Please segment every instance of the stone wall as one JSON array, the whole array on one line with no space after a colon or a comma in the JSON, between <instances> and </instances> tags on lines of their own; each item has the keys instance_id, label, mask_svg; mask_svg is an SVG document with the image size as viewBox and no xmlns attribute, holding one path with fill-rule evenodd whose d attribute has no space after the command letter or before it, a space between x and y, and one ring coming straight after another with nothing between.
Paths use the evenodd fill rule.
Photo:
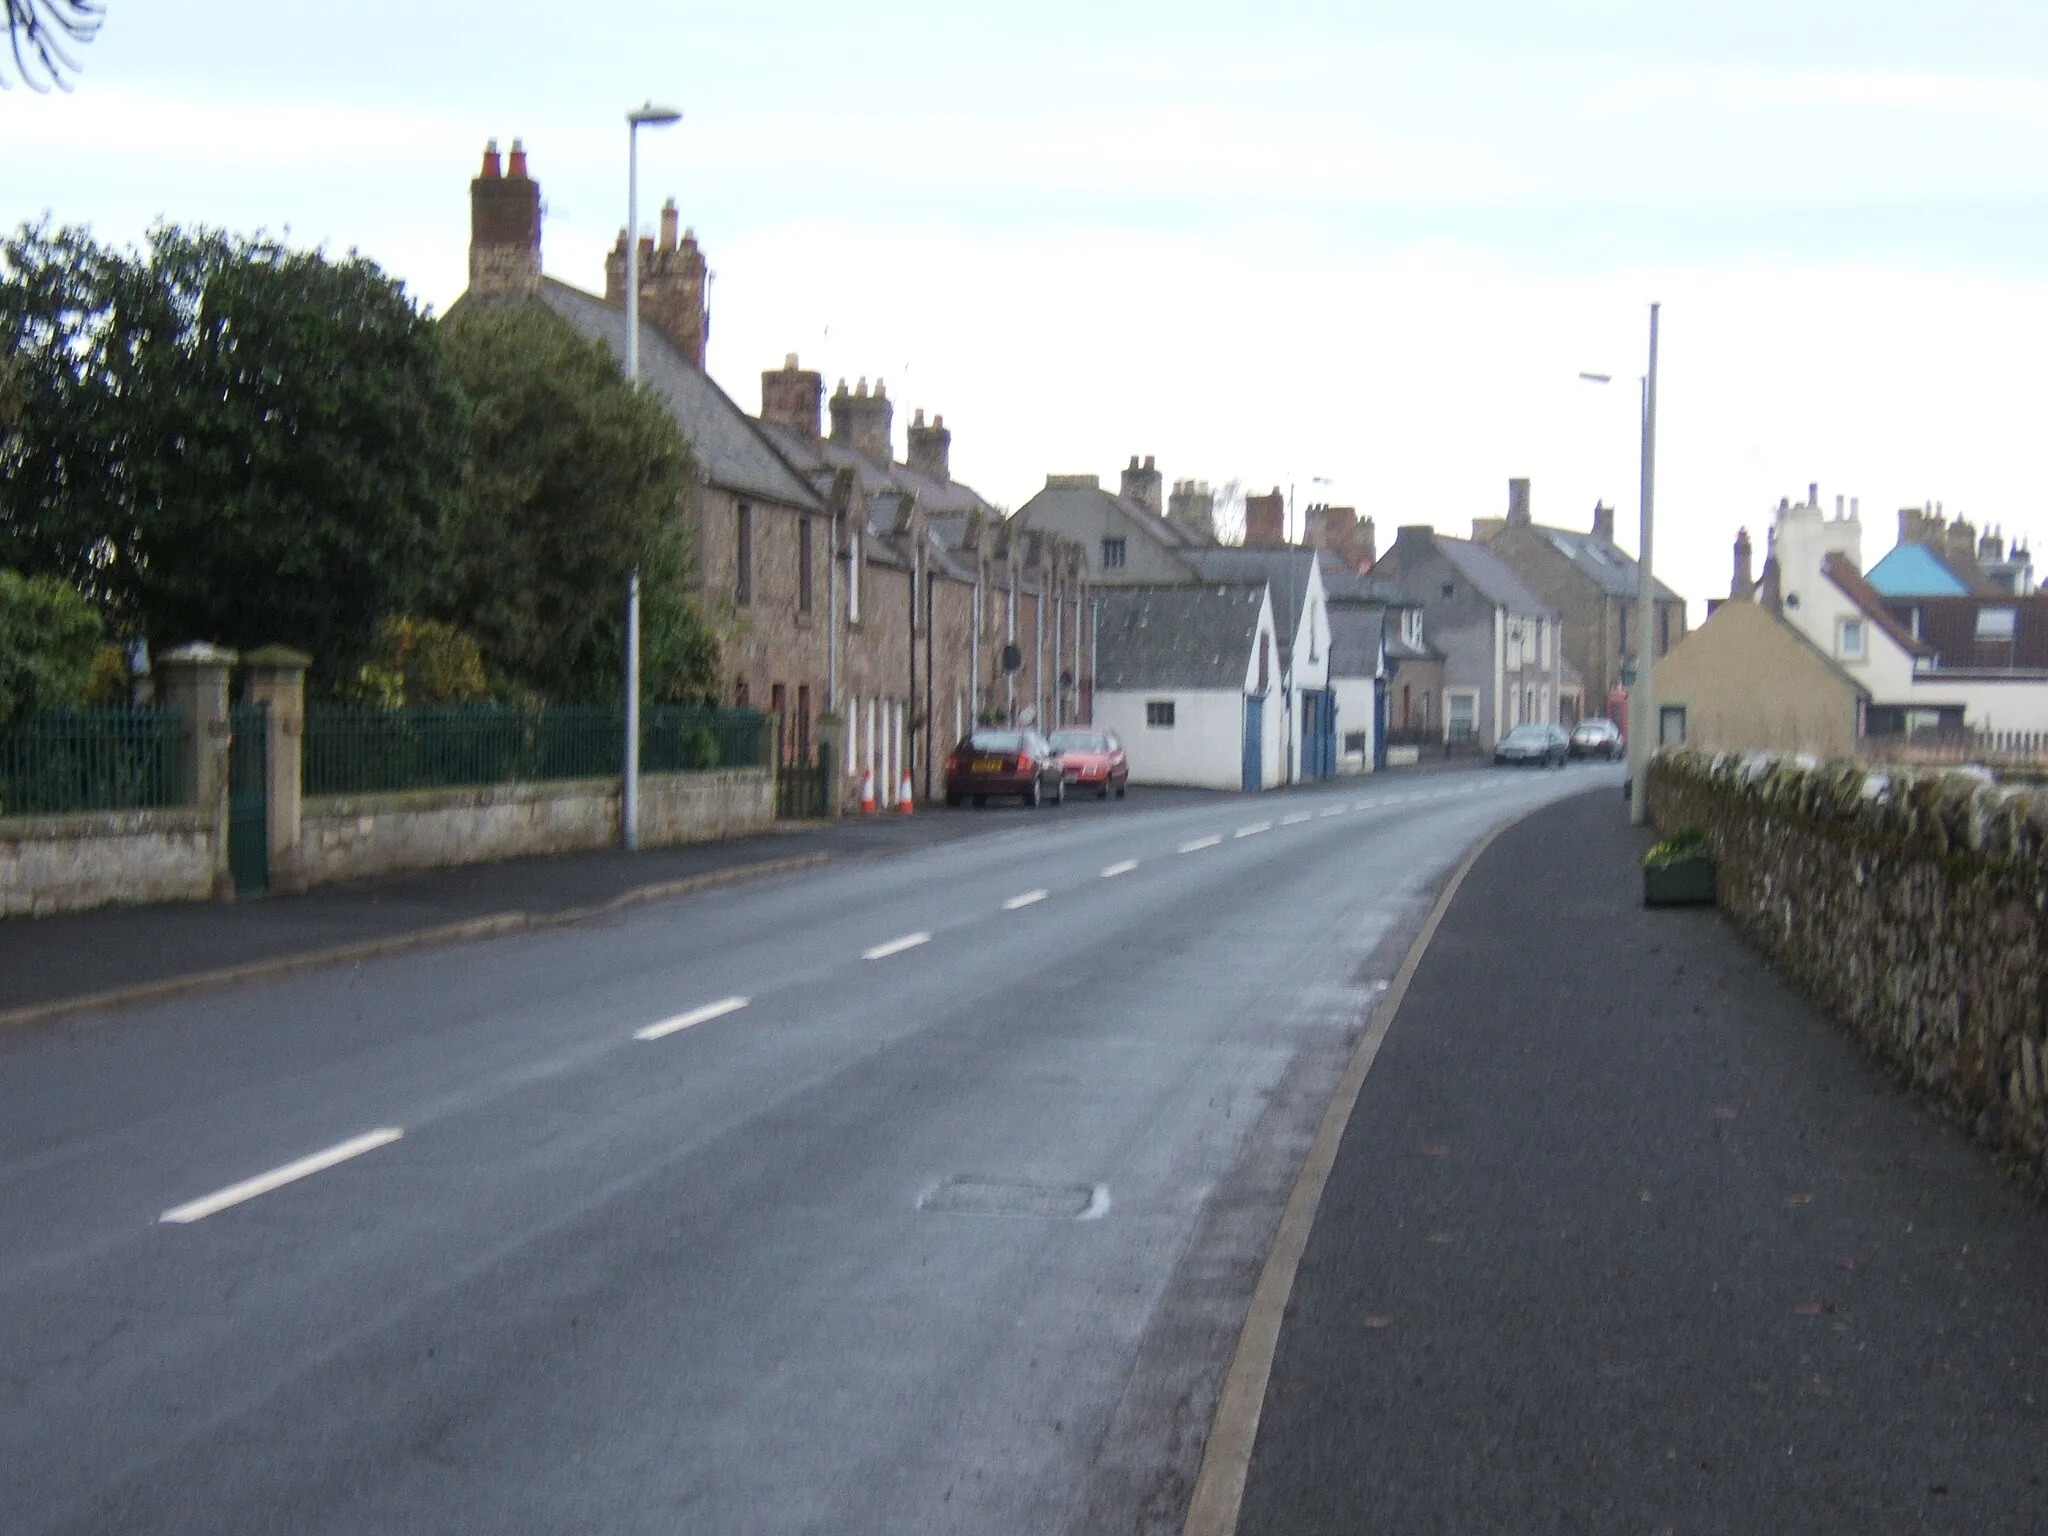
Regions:
<instances>
[{"instance_id":1,"label":"stone wall","mask_svg":"<svg viewBox=\"0 0 2048 1536\"><path fill-rule=\"evenodd\" d=\"M217 871L225 866L211 808L174 808L43 816L0 817L0 917L39 916L108 905L208 899L214 892Z\"/></svg>"},{"instance_id":2,"label":"stone wall","mask_svg":"<svg viewBox=\"0 0 2048 1536\"><path fill-rule=\"evenodd\" d=\"M1873 1052L2039 1185L2048 1185L2048 790L1998 784L1979 772L1915 773L1806 758L1659 752L1650 767L1651 816L1665 832L1692 825L1705 831L1717 852L1719 904L1786 974L1863 1040Z\"/></svg>"},{"instance_id":3,"label":"stone wall","mask_svg":"<svg viewBox=\"0 0 2048 1536\"><path fill-rule=\"evenodd\" d=\"M303 807L300 875L306 885L403 871L456 866L514 857L607 849L619 843L619 780L595 779L379 794L307 798ZM774 774L763 769L735 769L700 773L647 775L641 778L641 846L656 847L762 831L773 823Z\"/></svg>"}]
</instances>

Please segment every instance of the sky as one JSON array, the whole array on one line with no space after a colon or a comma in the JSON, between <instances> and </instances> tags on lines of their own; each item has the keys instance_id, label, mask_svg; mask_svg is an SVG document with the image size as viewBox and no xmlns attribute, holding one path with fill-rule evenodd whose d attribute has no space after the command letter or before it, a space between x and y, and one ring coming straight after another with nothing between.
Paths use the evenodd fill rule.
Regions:
<instances>
[{"instance_id":1,"label":"sky","mask_svg":"<svg viewBox=\"0 0 2048 1536\"><path fill-rule=\"evenodd\" d=\"M1474 0L979 4L610 2L577 8L509 0L364 0L346 9L243 0L113 1L70 93L0 92L0 218L79 224L126 244L159 219L269 233L372 257L438 310L466 281L467 188L487 139L524 139L545 200L544 265L555 278L601 290L603 255L626 220L626 108L650 99L682 108L682 124L641 134L641 223L673 194L714 270L709 370L746 409L759 409L759 374L793 351L828 380L885 379L901 435L915 406L946 416L956 477L1014 508L1054 473L1116 473L1136 453L1166 474L1357 506L1387 544L1405 522L1458 534L1505 510L1509 478L1530 477L1537 521L1583 528L1603 498L1632 549L1639 510L1638 397L1652 300L1661 303L1655 566L1695 607L1726 590L1736 528L1762 535L1781 496L1856 497L1867 568L1894 544L1899 507L1934 502L2048 551L2048 506L2037 448L2048 400L2048 8L2027 0Z\"/></svg>"}]
</instances>

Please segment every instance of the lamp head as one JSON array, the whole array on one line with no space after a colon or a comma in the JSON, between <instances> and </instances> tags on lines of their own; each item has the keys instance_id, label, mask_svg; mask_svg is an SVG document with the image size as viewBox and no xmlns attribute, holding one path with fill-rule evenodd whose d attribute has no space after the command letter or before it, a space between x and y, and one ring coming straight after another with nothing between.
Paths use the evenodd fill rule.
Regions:
<instances>
[{"instance_id":1,"label":"lamp head","mask_svg":"<svg viewBox=\"0 0 2048 1536\"><path fill-rule=\"evenodd\" d=\"M683 115L680 110L664 106L658 106L650 101L639 108L630 110L627 115L628 122L635 127L642 126L667 126L679 121Z\"/></svg>"}]
</instances>

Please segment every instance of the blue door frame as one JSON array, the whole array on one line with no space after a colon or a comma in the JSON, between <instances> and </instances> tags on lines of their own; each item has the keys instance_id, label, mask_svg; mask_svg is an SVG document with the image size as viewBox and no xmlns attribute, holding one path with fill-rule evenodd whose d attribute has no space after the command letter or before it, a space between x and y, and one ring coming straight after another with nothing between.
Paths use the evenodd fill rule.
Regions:
<instances>
[{"instance_id":1,"label":"blue door frame","mask_svg":"<svg viewBox=\"0 0 2048 1536\"><path fill-rule=\"evenodd\" d=\"M1248 792L1263 789L1263 715L1265 695L1247 696L1244 701L1242 788Z\"/></svg>"}]
</instances>

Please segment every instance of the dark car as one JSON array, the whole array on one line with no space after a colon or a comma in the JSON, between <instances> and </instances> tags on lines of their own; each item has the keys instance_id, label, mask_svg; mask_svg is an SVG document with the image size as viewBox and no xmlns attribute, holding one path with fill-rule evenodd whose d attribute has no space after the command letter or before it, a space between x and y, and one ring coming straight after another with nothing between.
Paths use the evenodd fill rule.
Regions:
<instances>
[{"instance_id":1,"label":"dark car","mask_svg":"<svg viewBox=\"0 0 2048 1536\"><path fill-rule=\"evenodd\" d=\"M977 806L985 805L990 796L1016 796L1030 805L1063 803L1066 778L1061 762L1046 738L1030 728L981 728L960 742L946 760L944 778L946 804L957 807L970 795Z\"/></svg>"},{"instance_id":2,"label":"dark car","mask_svg":"<svg viewBox=\"0 0 2048 1536\"><path fill-rule=\"evenodd\" d=\"M1557 725L1531 724L1516 726L1500 739L1494 750L1495 764L1553 764L1562 767L1569 757L1569 744L1565 732Z\"/></svg>"},{"instance_id":3,"label":"dark car","mask_svg":"<svg viewBox=\"0 0 2048 1536\"><path fill-rule=\"evenodd\" d=\"M1603 717L1594 717L1580 722L1571 732L1569 743L1569 755L1573 758L1585 757L1612 760L1625 754L1625 742L1620 728L1613 720Z\"/></svg>"},{"instance_id":4,"label":"dark car","mask_svg":"<svg viewBox=\"0 0 2048 1536\"><path fill-rule=\"evenodd\" d=\"M1094 790L1099 798L1107 800L1113 791L1117 798L1124 798L1128 772L1124 749L1115 734L1103 730L1078 728L1053 731L1048 738L1053 751L1060 758L1066 783L1078 790Z\"/></svg>"}]
</instances>

